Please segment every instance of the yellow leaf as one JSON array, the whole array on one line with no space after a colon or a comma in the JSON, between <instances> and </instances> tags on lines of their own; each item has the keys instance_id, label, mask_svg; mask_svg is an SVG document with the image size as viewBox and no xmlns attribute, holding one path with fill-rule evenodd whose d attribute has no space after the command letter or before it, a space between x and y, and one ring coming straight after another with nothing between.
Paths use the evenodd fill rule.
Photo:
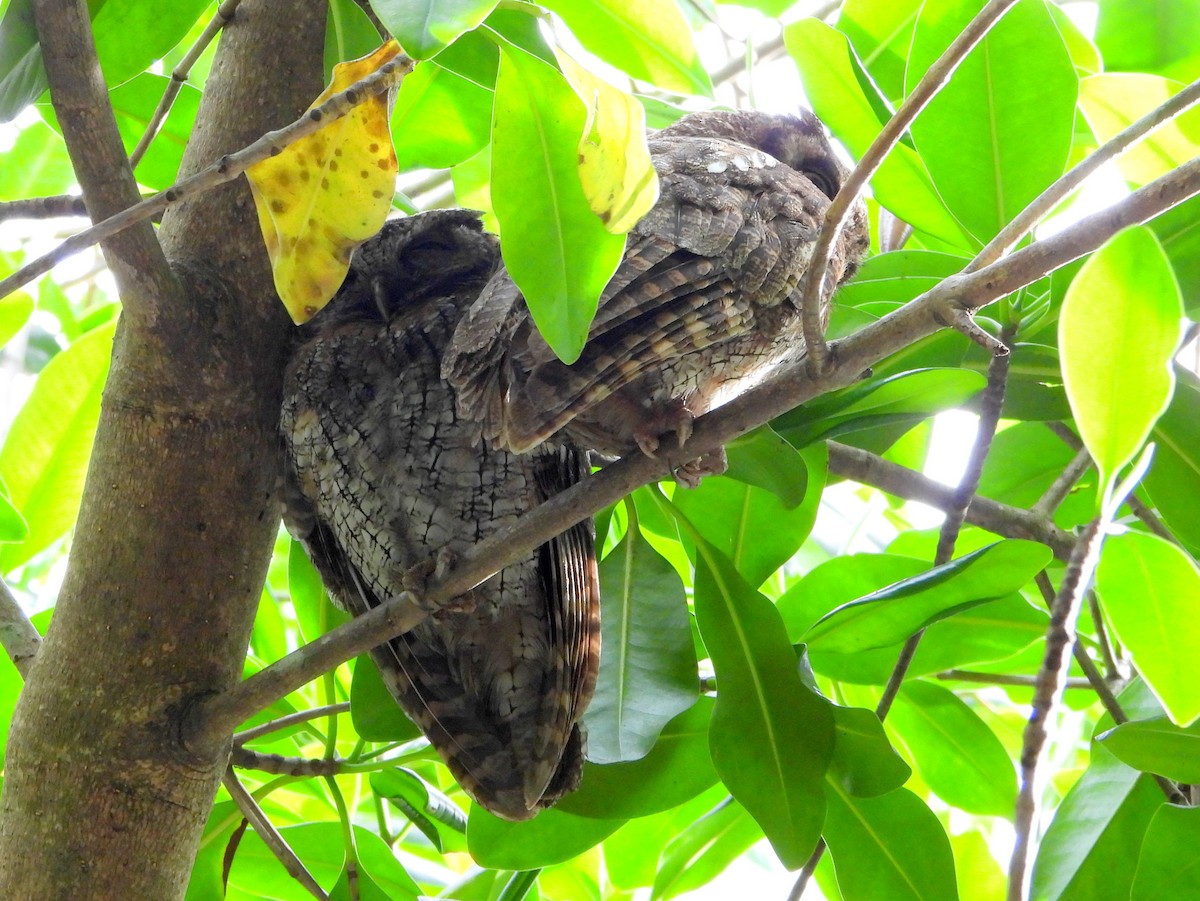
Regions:
<instances>
[{"instance_id":1,"label":"yellow leaf","mask_svg":"<svg viewBox=\"0 0 1200 901\"><path fill-rule=\"evenodd\" d=\"M397 164L389 130L389 99L386 90L366 99L346 115L286 147L281 153L250 167L247 171L279 296L297 325L308 320L330 300L345 278L353 249L381 229L394 197ZM332 82L310 107L310 110L377 70L401 52L393 39L365 58L336 65Z\"/></svg>"},{"instance_id":2,"label":"yellow leaf","mask_svg":"<svg viewBox=\"0 0 1200 901\"><path fill-rule=\"evenodd\" d=\"M634 97L614 87L591 73L562 51L555 49L564 76L587 107L588 114L579 145L579 177L590 208L600 217L609 233L624 234L652 208L658 197L658 179L651 162L646 140L644 109Z\"/></svg>"}]
</instances>

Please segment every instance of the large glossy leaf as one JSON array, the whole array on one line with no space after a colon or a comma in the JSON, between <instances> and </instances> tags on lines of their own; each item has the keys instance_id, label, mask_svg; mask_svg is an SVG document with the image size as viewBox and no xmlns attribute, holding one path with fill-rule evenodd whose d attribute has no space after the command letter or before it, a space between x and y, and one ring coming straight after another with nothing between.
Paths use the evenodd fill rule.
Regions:
<instances>
[{"instance_id":1,"label":"large glossy leaf","mask_svg":"<svg viewBox=\"0 0 1200 901\"><path fill-rule=\"evenodd\" d=\"M1195 551L1200 549L1200 506L1194 502L1200 495L1200 382L1191 374L1181 373L1170 405L1157 422L1152 433L1156 446L1155 457L1143 483L1160 514L1173 531Z\"/></svg>"},{"instance_id":2,"label":"large glossy leaf","mask_svg":"<svg viewBox=\"0 0 1200 901\"><path fill-rule=\"evenodd\" d=\"M722 804L687 826L668 842L661 855L651 894L652 899L671 898L705 885L761 838L763 831L743 806L734 801Z\"/></svg>"},{"instance_id":3,"label":"large glossy leaf","mask_svg":"<svg viewBox=\"0 0 1200 901\"><path fill-rule=\"evenodd\" d=\"M22 563L63 535L75 522L99 414L101 393L108 371L115 325L107 325L89 332L56 357L41 371L33 390L13 422L0 451L0 474L8 488L13 505L20 511L30 529L24 542L0 547L0 571L7 571Z\"/></svg>"},{"instance_id":4,"label":"large glossy leaf","mask_svg":"<svg viewBox=\"0 0 1200 901\"><path fill-rule=\"evenodd\" d=\"M17 292L0 299L0 347L4 346L28 321L34 310L34 303L32 298L24 292Z\"/></svg>"},{"instance_id":5,"label":"large glossy leaf","mask_svg":"<svg viewBox=\"0 0 1200 901\"><path fill-rule=\"evenodd\" d=\"M45 123L35 122L21 129L12 148L0 154L0 200L12 200L65 193L75 180L71 163L61 136Z\"/></svg>"},{"instance_id":6,"label":"large glossy leaf","mask_svg":"<svg viewBox=\"0 0 1200 901\"><path fill-rule=\"evenodd\" d=\"M695 534L697 549L695 604L697 621L713 663L719 690L709 739L714 765L731 792L759 823L784 865L793 869L803 864L817 842L824 813L823 778L833 752L834 730L830 707L801 681L795 656L775 607L747 584L723 555Z\"/></svg>"},{"instance_id":7,"label":"large glossy leaf","mask_svg":"<svg viewBox=\"0 0 1200 901\"><path fill-rule=\"evenodd\" d=\"M381 43L381 37L364 9L353 0L330 0L327 19L324 53L324 80L327 84L332 79L333 67L339 63L359 58L368 54Z\"/></svg>"},{"instance_id":8,"label":"large glossy leaf","mask_svg":"<svg viewBox=\"0 0 1200 901\"><path fill-rule=\"evenodd\" d=\"M563 863L595 846L623 824L624 819L602 819L571 814L556 808L544 811L533 819L518 823L508 822L492 815L479 805L472 805L469 815L467 837L470 854L479 865L491 868L514 869L529 869Z\"/></svg>"},{"instance_id":9,"label":"large glossy leaf","mask_svg":"<svg viewBox=\"0 0 1200 901\"><path fill-rule=\"evenodd\" d=\"M1010 816L1015 803L1017 787L1014 768L1007 753L997 737L971 708L948 689L926 682L915 681L904 684L887 720L887 728L898 736L921 777L931 790L947 803L972 813L995 816Z\"/></svg>"},{"instance_id":10,"label":"large glossy leaf","mask_svg":"<svg viewBox=\"0 0 1200 901\"><path fill-rule=\"evenodd\" d=\"M600 58L635 78L679 94L711 94L711 83L693 42L691 29L676 2L672 0L548 0L544 4L563 19L583 46Z\"/></svg>"},{"instance_id":11,"label":"large glossy leaf","mask_svg":"<svg viewBox=\"0 0 1200 901\"><path fill-rule=\"evenodd\" d=\"M401 85L391 120L400 172L419 166L439 168L457 165L477 153L488 142L494 89L483 86L432 60L420 63Z\"/></svg>"},{"instance_id":12,"label":"large glossy leaf","mask_svg":"<svg viewBox=\"0 0 1200 901\"><path fill-rule=\"evenodd\" d=\"M886 735L882 723L872 709L833 706L836 728L836 738L834 754L829 773L829 779L838 781L842 790L857 797L875 797L901 787L911 774L911 770L893 748Z\"/></svg>"},{"instance_id":13,"label":"large glossy leaf","mask_svg":"<svg viewBox=\"0 0 1200 901\"><path fill-rule=\"evenodd\" d=\"M633 516L624 538L599 565L603 608L601 622L603 651L595 692L584 719L588 732L588 757L592 762L602 764L639 759L649 752L666 723L694 703L699 689L691 625L683 585L674 568L649 545Z\"/></svg>"},{"instance_id":14,"label":"large glossy leaf","mask_svg":"<svg viewBox=\"0 0 1200 901\"><path fill-rule=\"evenodd\" d=\"M33 0L11 0L0 22L0 122L10 121L45 90L47 83L33 13Z\"/></svg>"},{"instance_id":15,"label":"large glossy leaf","mask_svg":"<svg viewBox=\"0 0 1200 901\"><path fill-rule=\"evenodd\" d=\"M1195 0L1164 0L1148 5L1142 0L1101 0L1096 28L1096 41L1103 54L1106 71L1153 72L1187 82L1200 76L1200 52L1194 39L1194 26L1200 16L1200 4Z\"/></svg>"},{"instance_id":16,"label":"large glossy leaf","mask_svg":"<svg viewBox=\"0 0 1200 901\"><path fill-rule=\"evenodd\" d=\"M1022 507L1030 507L1038 501L1076 454L1070 447L1040 422L1017 423L996 435L980 481L979 494L1007 504ZM1090 520L1094 514L1096 499L1096 475L1090 470L1074 488L1058 509L1055 518L1060 527L1068 528Z\"/></svg>"},{"instance_id":17,"label":"large glossy leaf","mask_svg":"<svg viewBox=\"0 0 1200 901\"><path fill-rule=\"evenodd\" d=\"M932 811L912 791L902 788L878 797L854 798L830 780L828 795L828 813L824 834L837 872L838 886L845 901L907 901L912 898L927 901L948 901L957 897L953 856L945 831Z\"/></svg>"},{"instance_id":18,"label":"large glossy leaf","mask_svg":"<svg viewBox=\"0 0 1200 901\"><path fill-rule=\"evenodd\" d=\"M1187 725L1200 716L1200 659L1195 652L1200 636L1200 623L1195 615L1196 598L1200 598L1200 573L1193 559L1171 543L1151 534L1131 532L1106 539L1096 577L1103 608L1118 638L1132 656L1137 669L1175 723Z\"/></svg>"},{"instance_id":19,"label":"large glossy leaf","mask_svg":"<svg viewBox=\"0 0 1200 901\"><path fill-rule=\"evenodd\" d=\"M377 667L368 654L356 658L350 691L351 715L355 730L360 737L369 741L389 742L410 740L421 736L420 730L404 712L384 684Z\"/></svg>"},{"instance_id":20,"label":"large glossy leaf","mask_svg":"<svg viewBox=\"0 0 1200 901\"><path fill-rule=\"evenodd\" d=\"M895 104L904 97L904 77L914 26L922 4L920 0L848 0L842 5L837 22L838 30L847 36L863 65L886 96Z\"/></svg>"},{"instance_id":21,"label":"large glossy leaf","mask_svg":"<svg viewBox=\"0 0 1200 901\"><path fill-rule=\"evenodd\" d=\"M802 454L807 474L806 491L803 503L790 509L773 493L733 479L709 477L696 490L676 492L675 502L703 536L731 561L736 569L749 584L758 586L793 555L809 535L813 525L825 480L827 466L824 446L805 449Z\"/></svg>"},{"instance_id":22,"label":"large glossy leaf","mask_svg":"<svg viewBox=\"0 0 1200 901\"><path fill-rule=\"evenodd\" d=\"M230 887L242 889L254 896L281 899L303 899L309 896L306 889L298 884L254 830L248 830L241 838L229 869L228 879ZM328 891L336 883L345 860L345 845L340 824L335 822L315 822L302 825L283 827L278 831L319 885Z\"/></svg>"},{"instance_id":23,"label":"large glossy leaf","mask_svg":"<svg viewBox=\"0 0 1200 901\"><path fill-rule=\"evenodd\" d=\"M714 702L709 698L701 698L697 703L667 724L648 755L634 762L599 765L590 760L585 766L580 789L564 798L557 806L559 810L592 818L611 819L642 817L673 808L700 794L719 780L710 757L708 732Z\"/></svg>"},{"instance_id":24,"label":"large glossy leaf","mask_svg":"<svg viewBox=\"0 0 1200 901\"><path fill-rule=\"evenodd\" d=\"M963 609L1006 596L1028 583L1051 559L1050 550L1029 540L1005 540L844 605L823 618L806 631L803 637L812 650L845 653L888 646L903 640L921 628Z\"/></svg>"},{"instance_id":25,"label":"large glossy leaf","mask_svg":"<svg viewBox=\"0 0 1200 901\"><path fill-rule=\"evenodd\" d=\"M372 6L384 26L399 42L405 53L415 59L426 59L436 54L462 34L475 28L483 21L497 4L497 0L370 0Z\"/></svg>"},{"instance_id":26,"label":"large glossy leaf","mask_svg":"<svg viewBox=\"0 0 1200 901\"><path fill-rule=\"evenodd\" d=\"M1143 842L1130 896L1131 901L1157 901L1170 898L1182 899L1200 897L1200 808L1162 805L1151 820Z\"/></svg>"},{"instance_id":27,"label":"large glossy leaf","mask_svg":"<svg viewBox=\"0 0 1200 901\"><path fill-rule=\"evenodd\" d=\"M153 190L164 190L176 182L184 149L191 134L200 101L200 91L185 83L180 88L166 118L162 123L146 153L135 170L135 175L140 183ZM125 147L131 152L143 135L170 81L167 77L144 72L110 91L110 98Z\"/></svg>"},{"instance_id":28,"label":"large glossy leaf","mask_svg":"<svg viewBox=\"0 0 1200 901\"><path fill-rule=\"evenodd\" d=\"M500 223L502 249L507 269L523 293L537 326L553 350L567 363L579 357L600 295L619 262L624 249L624 237L611 234L590 208L578 177L578 143L584 131L587 110L559 71L527 53L507 46L502 49L496 92L493 125L491 200Z\"/></svg>"},{"instance_id":29,"label":"large glossy leaf","mask_svg":"<svg viewBox=\"0 0 1200 901\"><path fill-rule=\"evenodd\" d=\"M1174 381L1171 360L1179 344L1182 307L1179 290L1163 250L1150 230L1140 226L1124 230L1108 241L1085 263L1068 290L1059 317L1059 346L1066 389L1081 437L1098 466L1106 499L1118 471L1134 458L1169 401Z\"/></svg>"},{"instance_id":30,"label":"large glossy leaf","mask_svg":"<svg viewBox=\"0 0 1200 901\"><path fill-rule=\"evenodd\" d=\"M1000 20L956 70L950 80L912 124L913 139L943 200L976 238L987 241L1064 171L1073 136L1078 79L1058 28L1042 0L1022 0ZM927 0L917 21L906 76L909 91L980 9L974 0Z\"/></svg>"},{"instance_id":31,"label":"large glossy leaf","mask_svg":"<svg viewBox=\"0 0 1200 901\"><path fill-rule=\"evenodd\" d=\"M807 95L816 113L854 155L862 157L892 112L866 77L845 36L816 19L803 19L786 27L784 34L788 49L800 71ZM938 195L923 162L910 145L902 143L894 148L871 182L872 190L879 202L900 219L957 247L970 248L977 244L959 225Z\"/></svg>"},{"instance_id":32,"label":"large glossy leaf","mask_svg":"<svg viewBox=\"0 0 1200 901\"><path fill-rule=\"evenodd\" d=\"M1156 717L1151 719L1126 722L1097 737L1110 752L1124 763L1136 769L1165 776L1170 779L1190 784L1200 783L1200 723L1194 723L1187 727L1176 726L1165 717Z\"/></svg>"}]
</instances>

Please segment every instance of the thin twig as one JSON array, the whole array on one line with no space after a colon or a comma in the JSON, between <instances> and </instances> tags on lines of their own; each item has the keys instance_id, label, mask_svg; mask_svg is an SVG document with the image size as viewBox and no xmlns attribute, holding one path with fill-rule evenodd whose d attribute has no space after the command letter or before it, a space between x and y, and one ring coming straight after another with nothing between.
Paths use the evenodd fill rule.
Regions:
<instances>
[{"instance_id":1,"label":"thin twig","mask_svg":"<svg viewBox=\"0 0 1200 901\"><path fill-rule=\"evenodd\" d=\"M22 678L26 678L30 667L40 648L42 640L40 634L29 619L4 580L0 577L0 643Z\"/></svg>"},{"instance_id":2,"label":"thin twig","mask_svg":"<svg viewBox=\"0 0 1200 901\"><path fill-rule=\"evenodd\" d=\"M1096 594L1094 590L1088 590L1086 597L1096 634L1098 646L1107 671L1107 678L1114 680L1121 678L1121 671L1119 667L1110 641Z\"/></svg>"},{"instance_id":3,"label":"thin twig","mask_svg":"<svg viewBox=\"0 0 1200 901\"><path fill-rule=\"evenodd\" d=\"M935 674L935 678L944 681L956 681L974 683L1023 687L1036 687L1038 677L1029 675L989 673L955 669L951 669ZM1094 686L1087 678L1067 678L1065 685L1066 689L1086 690Z\"/></svg>"},{"instance_id":4,"label":"thin twig","mask_svg":"<svg viewBox=\"0 0 1200 901\"><path fill-rule=\"evenodd\" d=\"M65 240L52 251L26 265L0 283L1 299L74 254L164 210L176 202L233 180L254 164L277 154L285 147L315 132L348 113L361 102L397 84L414 66L413 60L400 55L319 106L308 111L290 125L268 133L243 149L224 156L215 163L153 197L136 204Z\"/></svg>"},{"instance_id":5,"label":"thin twig","mask_svg":"<svg viewBox=\"0 0 1200 901\"><path fill-rule=\"evenodd\" d=\"M291 876L295 879L315 898L326 901L329 897L267 817L253 797L248 793L230 768L221 781L245 818Z\"/></svg>"},{"instance_id":6,"label":"thin twig","mask_svg":"<svg viewBox=\"0 0 1200 901\"><path fill-rule=\"evenodd\" d=\"M73 195L55 195L41 197L0 202L0 222L16 219L45 219L67 217L87 217L88 213L82 197Z\"/></svg>"},{"instance_id":7,"label":"thin twig","mask_svg":"<svg viewBox=\"0 0 1200 901\"><path fill-rule=\"evenodd\" d=\"M912 302L839 341L834 365L817 378L800 368L782 373L728 404L697 419L692 436L680 448L666 448L656 460L637 452L595 473L527 513L508 528L473 546L444 577L432 581L422 602L428 610L450 601L588 516L685 463L717 449L734 438L816 396L855 383L869 366L941 328L945 309L977 309L1096 249L1116 231L1154 216L1200 192L1200 158L1130 194L1106 210L1083 219L1059 233L974 273L950 277ZM251 677L226 693L197 701L184 734L189 742L223 742L239 723L332 667L418 624L426 614L407 594L341 626ZM1056 551L1062 548L1061 532L1021 510L1015 520L1042 534Z\"/></svg>"},{"instance_id":8,"label":"thin twig","mask_svg":"<svg viewBox=\"0 0 1200 901\"><path fill-rule=\"evenodd\" d=\"M826 212L805 279L801 310L809 370L815 375L821 375L829 364L829 351L823 335L820 297L833 246L858 195L917 116L949 80L954 71L1008 10L1015 5L1016 0L991 0L927 71L893 116L884 126L836 195Z\"/></svg>"},{"instance_id":9,"label":"thin twig","mask_svg":"<svg viewBox=\"0 0 1200 901\"><path fill-rule=\"evenodd\" d=\"M1029 896L1029 877L1041 789L1038 768L1048 736L1048 721L1061 696L1069 665L1067 657L1075 643L1075 627L1083 596L1091 580L1099 555L1105 523L1098 517L1085 528L1067 566L1061 586L1052 603L1043 663L1039 671L1032 706L1033 710L1024 732L1021 760L1021 784L1014 817L1015 843L1009 866L1008 901L1025 901Z\"/></svg>"},{"instance_id":10,"label":"thin twig","mask_svg":"<svg viewBox=\"0 0 1200 901\"><path fill-rule=\"evenodd\" d=\"M236 733L233 740L235 745L244 744L263 735L295 725L301 724L317 718L345 713L350 710L350 702L340 702L338 703L294 712L243 731Z\"/></svg>"},{"instance_id":11,"label":"thin twig","mask_svg":"<svg viewBox=\"0 0 1200 901\"><path fill-rule=\"evenodd\" d=\"M1126 149L1167 122L1172 120L1200 101L1200 79L1190 85L1107 141L1048 187L1004 227L977 255L966 271L972 271L993 263L1014 247L1035 228L1037 224L1090 175Z\"/></svg>"},{"instance_id":12,"label":"thin twig","mask_svg":"<svg viewBox=\"0 0 1200 901\"><path fill-rule=\"evenodd\" d=\"M1039 516L1051 517L1077 483L1091 467L1092 463L1090 455L1086 449L1081 447L1073 458L1038 501L1029 510Z\"/></svg>"},{"instance_id":13,"label":"thin twig","mask_svg":"<svg viewBox=\"0 0 1200 901\"><path fill-rule=\"evenodd\" d=\"M182 85L187 82L193 65L223 27L231 20L240 0L226 0L218 8L213 17L194 44L172 72L167 87L138 143L130 155L129 163L131 168L136 168L162 124L181 89Z\"/></svg>"},{"instance_id":14,"label":"thin twig","mask_svg":"<svg viewBox=\"0 0 1200 901\"><path fill-rule=\"evenodd\" d=\"M240 746L235 746L231 752L230 764L238 768L255 770L275 775L287 775L300 777L323 776L335 775L344 771L346 761L339 758L316 758L288 757L256 751Z\"/></svg>"}]
</instances>

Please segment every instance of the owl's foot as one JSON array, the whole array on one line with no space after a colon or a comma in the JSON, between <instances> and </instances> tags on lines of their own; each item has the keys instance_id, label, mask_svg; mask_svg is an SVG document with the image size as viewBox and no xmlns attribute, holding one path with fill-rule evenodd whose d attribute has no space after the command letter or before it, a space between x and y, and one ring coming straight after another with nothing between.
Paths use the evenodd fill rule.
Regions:
<instances>
[{"instance_id":1,"label":"owl's foot","mask_svg":"<svg viewBox=\"0 0 1200 901\"><path fill-rule=\"evenodd\" d=\"M652 410L646 420L633 430L633 437L644 454L655 459L663 436L671 432L675 433L678 446L682 446L690 437L693 431L695 416L682 398L676 398Z\"/></svg>"},{"instance_id":2,"label":"owl's foot","mask_svg":"<svg viewBox=\"0 0 1200 901\"><path fill-rule=\"evenodd\" d=\"M433 560L428 559L409 568L402 576L402 586L419 599L422 606L435 618L445 615L471 612L475 607L477 602L474 592L470 591L448 601L432 604L425 602L431 577L436 581L441 580L456 566L459 558L457 553L447 547L441 547Z\"/></svg>"},{"instance_id":3,"label":"owl's foot","mask_svg":"<svg viewBox=\"0 0 1200 901\"><path fill-rule=\"evenodd\" d=\"M677 483L686 488L693 489L697 487L706 475L719 475L725 472L728 466L728 462L724 448L719 448L676 468L672 473Z\"/></svg>"}]
</instances>

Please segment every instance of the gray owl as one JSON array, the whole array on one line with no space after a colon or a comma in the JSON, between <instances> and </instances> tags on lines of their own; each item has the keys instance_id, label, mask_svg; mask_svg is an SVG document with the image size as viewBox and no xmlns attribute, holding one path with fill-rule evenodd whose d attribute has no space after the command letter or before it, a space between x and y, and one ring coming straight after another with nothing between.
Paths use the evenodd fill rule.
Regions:
<instances>
[{"instance_id":1,"label":"gray owl","mask_svg":"<svg viewBox=\"0 0 1200 901\"><path fill-rule=\"evenodd\" d=\"M479 447L479 426L457 416L452 391L440 376L443 352L461 315L497 268L497 240L483 231L477 215L466 211L441 211L390 222L357 252L345 283L329 306L310 323L287 371L281 428L288 455L287 525L305 546L336 603L358 615L429 576L421 562L462 552L589 472L585 453L567 443L548 442L526 456ZM388 689L432 742L462 787L484 807L509 820L527 819L579 785L583 751L578 721L593 691L599 651L599 598L591 521L576 526L473 589L470 604L455 605L371 652Z\"/></svg>"},{"instance_id":2,"label":"gray owl","mask_svg":"<svg viewBox=\"0 0 1200 901\"><path fill-rule=\"evenodd\" d=\"M781 365L799 361L805 353L798 301L823 215L845 176L820 123L809 111L793 117L738 111L694 113L652 136L648 147L661 184L658 203L631 231L623 260L603 293L581 357L569 366L558 359L537 331L518 288L504 270L499 270L460 322L445 358L443 373L456 388L460 414L480 422L489 444L522 453L560 433L603 455L623 455L637 448L654 457L663 436L674 431L680 444L690 435L693 419L750 388ZM852 274L869 247L865 207L859 202L837 243L822 293L823 319L834 287ZM724 453L720 451L675 473L683 484L695 484L704 474L724 471Z\"/></svg>"}]
</instances>

